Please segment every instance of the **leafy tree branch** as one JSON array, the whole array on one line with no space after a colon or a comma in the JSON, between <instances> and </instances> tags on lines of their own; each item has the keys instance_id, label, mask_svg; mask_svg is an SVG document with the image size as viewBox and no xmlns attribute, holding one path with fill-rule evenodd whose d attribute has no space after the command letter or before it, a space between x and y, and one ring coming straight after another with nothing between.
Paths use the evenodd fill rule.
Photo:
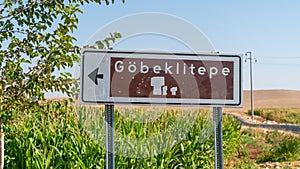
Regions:
<instances>
[{"instance_id":1,"label":"leafy tree branch","mask_svg":"<svg viewBox=\"0 0 300 169\"><path fill-rule=\"evenodd\" d=\"M105 3L106 5L113 4L115 0L70 0L66 1L56 0L30 0L26 1L22 0L7 0L0 4L0 98L0 120L7 121L6 117L12 118L18 114L12 115L13 109L22 109L26 107L21 105L29 102L36 103L41 100L45 99L44 93L49 91L53 92L55 91L64 93L70 96L74 80L71 73L65 71L66 68L73 67L75 63L79 61L80 47L74 44L77 39L71 34L77 29L78 21L77 15L83 12L80 8L83 4L92 3L100 4ZM115 32L97 46L107 46L121 35ZM58 76L56 72L60 72Z\"/></svg>"}]
</instances>

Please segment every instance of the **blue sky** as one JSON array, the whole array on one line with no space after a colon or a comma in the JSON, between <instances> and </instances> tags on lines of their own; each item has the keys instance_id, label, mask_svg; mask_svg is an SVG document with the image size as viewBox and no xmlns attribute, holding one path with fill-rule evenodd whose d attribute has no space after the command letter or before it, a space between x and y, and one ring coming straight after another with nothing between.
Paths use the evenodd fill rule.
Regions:
<instances>
[{"instance_id":1,"label":"blue sky","mask_svg":"<svg viewBox=\"0 0 300 169\"><path fill-rule=\"evenodd\" d=\"M204 33L214 46L216 50L222 53L233 53L242 54L248 51L252 51L255 58L259 61L254 64L254 89L287 89L300 90L300 56L299 52L300 48L300 1L294 0L285 1L269 0L253 0L249 1L233 0L220 1L212 0L207 1L193 0L188 1L170 0L128 0L123 4L119 0L115 0L115 4L110 6L90 4L83 7L82 9L84 13L79 16L79 22L78 29L74 35L78 40L78 45L84 45L96 31L115 20L125 16L143 12L160 12L173 15L181 18L191 23ZM120 45L118 49L136 49L164 47L166 39L157 37L146 38L137 38L131 41L126 44ZM244 77L243 84L245 90L249 89L249 62L244 64ZM173 44L168 46L168 50L184 50L181 45L174 42L168 42Z\"/></svg>"}]
</instances>

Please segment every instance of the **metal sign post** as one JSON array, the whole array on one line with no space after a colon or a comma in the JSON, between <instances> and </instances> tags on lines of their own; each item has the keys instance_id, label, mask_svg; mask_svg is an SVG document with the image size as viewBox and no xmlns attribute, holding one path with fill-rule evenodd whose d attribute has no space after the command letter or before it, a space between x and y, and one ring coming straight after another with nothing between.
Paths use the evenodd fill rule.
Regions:
<instances>
[{"instance_id":1,"label":"metal sign post","mask_svg":"<svg viewBox=\"0 0 300 169\"><path fill-rule=\"evenodd\" d=\"M222 139L223 141L222 134L222 107L213 107L214 125L214 134L215 158L215 169L222 169L224 168L223 161L223 152Z\"/></svg>"},{"instance_id":2,"label":"metal sign post","mask_svg":"<svg viewBox=\"0 0 300 169\"><path fill-rule=\"evenodd\" d=\"M225 55L213 53L178 53L156 52L128 51L102 50L95 50L89 49L82 52L81 64L80 99L81 103L105 104L106 122L106 169L115 169L114 152L114 104L139 104L146 105L153 104L199 106L213 106L215 142L215 169L223 169L222 125L222 106L227 106L234 107L242 105L242 59L241 55Z\"/></svg>"},{"instance_id":3,"label":"metal sign post","mask_svg":"<svg viewBox=\"0 0 300 169\"><path fill-rule=\"evenodd\" d=\"M114 105L110 104L105 104L105 111L106 129L106 169L113 169L115 168L114 149Z\"/></svg>"}]
</instances>

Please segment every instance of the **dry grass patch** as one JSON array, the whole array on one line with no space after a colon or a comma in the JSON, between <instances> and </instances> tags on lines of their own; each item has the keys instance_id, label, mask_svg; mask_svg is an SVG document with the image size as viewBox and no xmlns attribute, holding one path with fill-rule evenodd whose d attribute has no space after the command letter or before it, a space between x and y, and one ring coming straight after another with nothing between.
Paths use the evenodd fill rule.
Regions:
<instances>
[{"instance_id":1,"label":"dry grass patch","mask_svg":"<svg viewBox=\"0 0 300 169\"><path fill-rule=\"evenodd\" d=\"M286 123L300 125L300 108L261 108L259 109L255 109L254 114L262 117L266 119L267 120L275 121L279 123ZM249 116L251 113L250 109L248 112Z\"/></svg>"}]
</instances>

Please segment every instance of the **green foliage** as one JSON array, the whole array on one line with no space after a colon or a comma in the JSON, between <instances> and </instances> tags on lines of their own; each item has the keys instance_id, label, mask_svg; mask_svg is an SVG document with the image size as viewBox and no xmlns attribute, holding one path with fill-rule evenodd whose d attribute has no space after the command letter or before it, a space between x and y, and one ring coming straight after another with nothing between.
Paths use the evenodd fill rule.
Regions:
<instances>
[{"instance_id":1,"label":"green foliage","mask_svg":"<svg viewBox=\"0 0 300 169\"><path fill-rule=\"evenodd\" d=\"M233 158L232 159L236 160L235 164L230 166L228 166L225 168L232 169L257 169L258 167L256 163L255 165L255 162L248 158L250 157L247 156L242 157L241 159Z\"/></svg>"},{"instance_id":2,"label":"green foliage","mask_svg":"<svg viewBox=\"0 0 300 169\"><path fill-rule=\"evenodd\" d=\"M226 162L228 163L227 167L231 169L254 169L258 168L257 163L256 165L255 160L251 159L250 156L249 146L251 147L255 147L258 149L263 148L261 147L265 146L258 142L260 142L261 141L263 133L260 132L250 128L249 129L243 130L242 133L241 138L242 140L239 147L238 154L230 158L227 159L230 160Z\"/></svg>"},{"instance_id":3,"label":"green foliage","mask_svg":"<svg viewBox=\"0 0 300 169\"><path fill-rule=\"evenodd\" d=\"M182 112L177 110L165 110L156 120L145 123L139 123L132 120L144 115L146 119L152 119L146 115L150 116L161 110L154 109L146 111L139 109L134 110L126 109L117 109L115 112L115 128L116 132L125 136L129 137L128 139L124 138L115 138L116 150L124 152L128 152L129 156L116 155L116 164L117 168L192 168L212 168L214 161L214 143L213 130L211 125L213 121L207 121L207 117L210 112L193 110L194 111L186 111ZM103 142L104 135L96 131L104 131L104 119L103 108L98 108L88 107L81 107L78 113L78 117L83 121L83 125L93 137ZM224 138L224 154L225 158L231 158L233 154L237 152L241 144L241 126L235 119L229 116L224 116ZM144 143L141 145L137 144L135 148L131 143L130 138L137 138ZM176 134L183 132L177 130L187 130L185 137ZM170 149L159 153L163 148L170 146ZM168 144L174 144L172 140L178 140L174 146ZM130 157L130 155L138 155L139 158ZM188 120L193 116L194 123ZM146 140L150 138L155 141L150 142ZM153 138L158 135L161 137ZM126 114L130 114L127 118ZM169 131L169 134L164 132Z\"/></svg>"},{"instance_id":4,"label":"green foliage","mask_svg":"<svg viewBox=\"0 0 300 169\"><path fill-rule=\"evenodd\" d=\"M267 162L278 162L291 161L295 161L300 159L300 138L297 136L285 136L274 131L274 135L272 134L267 135L266 141L267 139L268 141L268 142L272 143L272 147L261 156L257 160L258 163Z\"/></svg>"},{"instance_id":5,"label":"green foliage","mask_svg":"<svg viewBox=\"0 0 300 169\"><path fill-rule=\"evenodd\" d=\"M0 124L5 124L4 129L6 133L6 145L5 168L50 168L50 166L55 166L55 168L95 168L103 163L103 151L82 131L74 117L74 111L64 103L59 102L51 103L45 103L44 96L44 92L55 91L64 93L69 96L74 92L74 88L78 88L78 84L74 83L74 79L67 69L74 66L79 60L80 47L76 46L74 43L77 39L71 34L77 29L78 21L77 15L82 12L80 8L84 4L92 2L99 4L105 2L107 6L115 0L71 0L67 1L47 0L35 1L37 0L5 0L0 3ZM88 160L93 157L97 162ZM2 133L2 125L0 129Z\"/></svg>"},{"instance_id":6,"label":"green foliage","mask_svg":"<svg viewBox=\"0 0 300 169\"><path fill-rule=\"evenodd\" d=\"M268 166L263 164L258 164L256 163L275 162L289 162L296 161L300 159L300 139L298 135L286 135L283 133L276 131L269 131L265 133L262 129L248 128L242 131L242 141L238 155L231 158L231 165L227 165L227 167L232 168L243 168L247 169L254 168L259 168L263 166Z\"/></svg>"},{"instance_id":7,"label":"green foliage","mask_svg":"<svg viewBox=\"0 0 300 169\"><path fill-rule=\"evenodd\" d=\"M71 103L64 101L51 101L38 105L33 105L34 109L22 113L23 118L17 123L13 123L5 126L5 130L7 139L6 152L6 168L104 168L105 162L105 149L99 144L105 140L105 132L103 130L105 126L103 107L76 107L78 114L74 114L74 108ZM153 154L145 158L140 157L136 158L128 156L116 155L116 168L207 168L212 168L214 161L214 144L213 129L204 130L211 121L207 121L208 112L195 110L181 113L177 110L168 109L158 116L156 120L145 123L139 123L127 117L136 114L135 118L144 115L152 115L158 110L154 109L147 111L140 109L133 110L117 108L115 112L115 131L129 138L137 138L146 140L160 134L156 141L146 144L138 145L133 149L145 153L149 152ZM224 153L226 158L230 159L233 155L240 144L240 127L237 121L228 116L224 116ZM158 145L167 146L167 142L176 138L176 132L171 129L178 128L184 130L190 127L186 135L178 141L167 150L160 153L150 152L154 149L159 150ZM127 150L130 145L126 140L116 137L115 144L117 150ZM195 117L195 122L188 126L189 121L181 120L188 116ZM166 130L171 130L170 135L163 135ZM103 140L96 140L100 137ZM87 123L79 123L79 121L85 122Z\"/></svg>"},{"instance_id":8,"label":"green foliage","mask_svg":"<svg viewBox=\"0 0 300 169\"><path fill-rule=\"evenodd\" d=\"M76 115L73 107L71 107L67 101L50 101L39 105L35 105L33 109L29 109L21 114L23 118L17 123L13 123L9 125L5 125L6 139L6 143L5 168L13 168L17 169L28 168L78 168L82 169L87 168L103 168L104 162L104 157L105 151L86 135L80 126L76 118Z\"/></svg>"},{"instance_id":9,"label":"green foliage","mask_svg":"<svg viewBox=\"0 0 300 169\"><path fill-rule=\"evenodd\" d=\"M225 152L224 157L226 158L230 158L231 155L237 152L240 148L242 139L241 138L242 133L241 130L241 125L231 116L226 116L226 118L224 118L223 135L224 142L223 145L224 151L228 153L226 154Z\"/></svg>"},{"instance_id":10,"label":"green foliage","mask_svg":"<svg viewBox=\"0 0 300 169\"><path fill-rule=\"evenodd\" d=\"M254 109L254 115L260 116L262 113L262 109ZM248 112L248 115L252 115L252 114L251 110L248 110L247 114Z\"/></svg>"},{"instance_id":11,"label":"green foliage","mask_svg":"<svg viewBox=\"0 0 300 169\"><path fill-rule=\"evenodd\" d=\"M0 119L6 121L8 117L13 118L16 114L12 114L16 108L25 110L28 106L23 102L29 102L26 98L34 98L33 102L44 99L44 93L50 91L58 91L70 95L73 79L71 74L65 71L66 68L71 67L79 60L79 54L80 48L73 43L77 40L72 34L77 28L78 22L77 14L82 13L80 7L85 4L92 2L100 4L104 1L107 5L111 2L108 0L80 0L58 1L48 1L44 0L40 1L21 1L7 0L0 3L0 114ZM54 74L60 72L59 76Z\"/></svg>"},{"instance_id":12,"label":"green foliage","mask_svg":"<svg viewBox=\"0 0 300 169\"><path fill-rule=\"evenodd\" d=\"M268 120L270 120L282 123L287 123L296 124L300 125L300 109L294 108L262 108L260 109L256 109L254 110L254 114L262 117ZM251 111L249 109L248 114L251 115Z\"/></svg>"},{"instance_id":13,"label":"green foliage","mask_svg":"<svg viewBox=\"0 0 300 169\"><path fill-rule=\"evenodd\" d=\"M103 40L96 41L93 46L89 45L85 45L83 48L99 49L110 49L112 48L111 45L114 44L117 39L122 38L122 35L120 33L116 32L112 33L110 33L110 37L108 37Z\"/></svg>"}]
</instances>

